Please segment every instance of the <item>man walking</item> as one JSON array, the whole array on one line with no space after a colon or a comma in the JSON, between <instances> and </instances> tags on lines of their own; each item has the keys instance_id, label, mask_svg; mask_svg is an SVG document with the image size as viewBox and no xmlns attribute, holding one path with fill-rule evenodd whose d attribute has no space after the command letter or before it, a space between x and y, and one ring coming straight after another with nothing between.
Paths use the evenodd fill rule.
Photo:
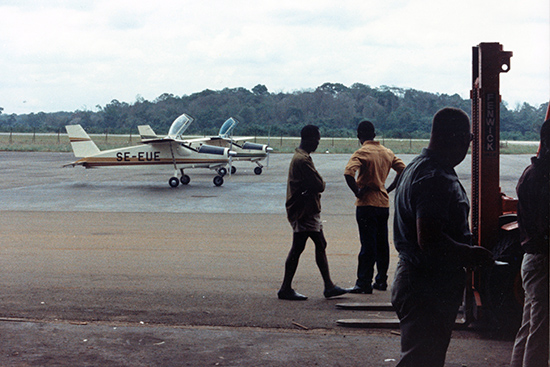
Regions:
<instances>
[{"instance_id":1,"label":"man walking","mask_svg":"<svg viewBox=\"0 0 550 367\"><path fill-rule=\"evenodd\" d=\"M368 121L363 121L358 125L357 136L362 146L353 154L346 166L344 176L349 187L356 196L356 218L359 230L361 247L358 259L357 279L354 287L348 292L372 294L373 288L383 291L387 290L387 273L389 265L389 253L388 230L387 224L389 216L389 199L388 192L392 191L399 175L405 167L403 161L395 156L392 151L373 140L376 135L374 125ZM391 168L397 172L396 178L387 190L384 185ZM372 283L375 263L377 267L377 273L374 284Z\"/></svg>"},{"instance_id":2,"label":"man walking","mask_svg":"<svg viewBox=\"0 0 550 367\"><path fill-rule=\"evenodd\" d=\"M320 217L321 207L321 193L325 188L325 183L315 168L310 154L316 150L320 141L320 133L318 127L313 125L307 125L301 131L301 142L290 163L287 187L287 194L286 207L288 219L293 229L293 242L285 263L285 270L283 282L278 294L278 299L291 300L306 300L307 297L297 292L292 288L291 284L297 268L300 256L304 250L308 238L312 239L315 245L315 258L324 282L324 297L329 298L344 294L345 290L335 285L331 280L326 252L327 243L322 230L322 225Z\"/></svg>"}]
</instances>

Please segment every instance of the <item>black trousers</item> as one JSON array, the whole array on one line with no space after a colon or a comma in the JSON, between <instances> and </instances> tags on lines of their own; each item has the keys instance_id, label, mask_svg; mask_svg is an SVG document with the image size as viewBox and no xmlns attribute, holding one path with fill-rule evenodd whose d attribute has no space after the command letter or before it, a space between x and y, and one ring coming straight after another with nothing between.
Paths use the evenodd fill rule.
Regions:
<instances>
[{"instance_id":1,"label":"black trousers","mask_svg":"<svg viewBox=\"0 0 550 367\"><path fill-rule=\"evenodd\" d=\"M360 206L356 208L356 218L358 225L360 237L361 247L358 257L358 264L356 285L362 288L370 288L371 286L374 274L374 266L376 263L377 271L375 281L379 283L386 283L389 264L389 251L388 228L389 208L376 207L370 206Z\"/></svg>"},{"instance_id":2,"label":"black trousers","mask_svg":"<svg viewBox=\"0 0 550 367\"><path fill-rule=\"evenodd\" d=\"M401 358L397 367L444 367L445 358L458 310L462 300L465 282L465 275L464 270L431 272L418 271L403 261L400 261L397 267L395 278L392 288L392 303L400 320L401 338Z\"/></svg>"}]
</instances>

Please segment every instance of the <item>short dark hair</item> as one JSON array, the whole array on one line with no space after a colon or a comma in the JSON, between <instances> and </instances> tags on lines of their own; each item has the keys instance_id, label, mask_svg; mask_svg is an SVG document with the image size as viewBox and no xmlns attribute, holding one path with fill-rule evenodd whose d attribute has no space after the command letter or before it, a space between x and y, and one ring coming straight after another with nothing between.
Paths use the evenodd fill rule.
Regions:
<instances>
[{"instance_id":1,"label":"short dark hair","mask_svg":"<svg viewBox=\"0 0 550 367\"><path fill-rule=\"evenodd\" d=\"M314 125L307 125L302 128L301 133L301 138L304 139L311 139L320 137L320 132L318 127Z\"/></svg>"},{"instance_id":2,"label":"short dark hair","mask_svg":"<svg viewBox=\"0 0 550 367\"><path fill-rule=\"evenodd\" d=\"M372 139L376 136L375 132L375 128L373 123L367 120L363 120L365 121L360 122L357 129L357 133L358 137L360 137L368 139Z\"/></svg>"},{"instance_id":3,"label":"short dark hair","mask_svg":"<svg viewBox=\"0 0 550 367\"><path fill-rule=\"evenodd\" d=\"M465 131L467 127L469 133L470 125L470 120L468 115L463 110L452 107L447 107L440 110L434 115L432 125L431 134L442 138L449 137L455 133L460 133Z\"/></svg>"}]
</instances>

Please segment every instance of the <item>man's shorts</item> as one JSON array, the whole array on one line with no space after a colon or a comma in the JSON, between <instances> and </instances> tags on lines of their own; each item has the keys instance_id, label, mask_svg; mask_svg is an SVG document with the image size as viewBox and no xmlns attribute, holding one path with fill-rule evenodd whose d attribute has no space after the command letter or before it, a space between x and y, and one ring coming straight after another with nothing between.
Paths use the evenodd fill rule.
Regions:
<instances>
[{"instance_id":1,"label":"man's shorts","mask_svg":"<svg viewBox=\"0 0 550 367\"><path fill-rule=\"evenodd\" d=\"M293 232L321 232L322 228L322 224L320 216L320 212L310 217L304 218L299 220L291 221L290 223L293 229Z\"/></svg>"}]
</instances>

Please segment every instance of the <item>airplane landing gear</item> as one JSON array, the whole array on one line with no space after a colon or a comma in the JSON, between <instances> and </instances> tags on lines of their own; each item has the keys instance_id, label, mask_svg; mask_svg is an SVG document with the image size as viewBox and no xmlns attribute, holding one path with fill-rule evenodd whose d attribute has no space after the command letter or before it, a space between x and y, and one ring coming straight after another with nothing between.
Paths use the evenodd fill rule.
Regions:
<instances>
[{"instance_id":1,"label":"airplane landing gear","mask_svg":"<svg viewBox=\"0 0 550 367\"><path fill-rule=\"evenodd\" d=\"M190 176L189 176L185 174L181 176L180 181L183 185L185 185L189 184L191 180Z\"/></svg>"},{"instance_id":2,"label":"airplane landing gear","mask_svg":"<svg viewBox=\"0 0 550 367\"><path fill-rule=\"evenodd\" d=\"M178 180L177 173L176 171L175 176L171 177L168 182L170 186L174 188L178 187L178 186L181 181L181 184L186 185L190 184L191 179L188 175L184 174L184 173L183 169L180 169L181 175L181 176Z\"/></svg>"},{"instance_id":3,"label":"airplane landing gear","mask_svg":"<svg viewBox=\"0 0 550 367\"><path fill-rule=\"evenodd\" d=\"M231 174L234 174L237 170L235 166L231 166Z\"/></svg>"},{"instance_id":4,"label":"airplane landing gear","mask_svg":"<svg viewBox=\"0 0 550 367\"><path fill-rule=\"evenodd\" d=\"M218 174L222 177L226 175L227 173L227 169L224 167L222 167L217 170Z\"/></svg>"},{"instance_id":5,"label":"airplane landing gear","mask_svg":"<svg viewBox=\"0 0 550 367\"><path fill-rule=\"evenodd\" d=\"M263 167L259 166L254 168L254 172L256 175L260 175L262 172L262 168Z\"/></svg>"},{"instance_id":6,"label":"airplane landing gear","mask_svg":"<svg viewBox=\"0 0 550 367\"><path fill-rule=\"evenodd\" d=\"M224 182L224 180L222 176L215 176L213 180L214 185L217 186L221 186Z\"/></svg>"},{"instance_id":7,"label":"airplane landing gear","mask_svg":"<svg viewBox=\"0 0 550 367\"><path fill-rule=\"evenodd\" d=\"M168 182L171 187L176 188L179 184L180 181L179 180L177 177L171 177Z\"/></svg>"}]
</instances>

